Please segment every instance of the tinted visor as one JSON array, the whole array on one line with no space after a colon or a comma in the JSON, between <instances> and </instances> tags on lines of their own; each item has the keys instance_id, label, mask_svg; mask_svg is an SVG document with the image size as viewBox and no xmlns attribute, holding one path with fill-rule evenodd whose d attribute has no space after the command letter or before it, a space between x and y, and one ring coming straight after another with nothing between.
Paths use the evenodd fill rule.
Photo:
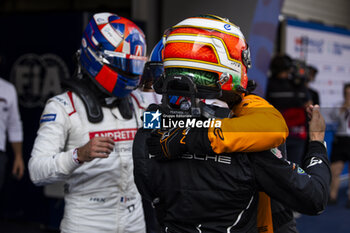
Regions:
<instances>
[{"instance_id":1,"label":"tinted visor","mask_svg":"<svg viewBox=\"0 0 350 233\"><path fill-rule=\"evenodd\" d=\"M150 61L145 64L144 71L142 75L142 82L147 82L149 81L156 82L163 73L164 71L164 67L162 62L154 62Z\"/></svg>"},{"instance_id":2,"label":"tinted visor","mask_svg":"<svg viewBox=\"0 0 350 233\"><path fill-rule=\"evenodd\" d=\"M104 50L101 55L102 55L102 62L110 66L111 67L121 70L129 74L137 75L141 75L143 72L144 66L147 60L147 57L143 56L138 56L117 52L112 51Z\"/></svg>"}]
</instances>

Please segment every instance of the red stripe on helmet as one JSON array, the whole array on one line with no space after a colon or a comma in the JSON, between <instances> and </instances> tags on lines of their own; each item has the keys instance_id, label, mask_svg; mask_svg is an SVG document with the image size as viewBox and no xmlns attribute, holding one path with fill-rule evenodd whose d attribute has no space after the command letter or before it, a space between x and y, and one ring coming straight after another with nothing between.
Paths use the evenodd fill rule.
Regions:
<instances>
[{"instance_id":1,"label":"red stripe on helmet","mask_svg":"<svg viewBox=\"0 0 350 233\"><path fill-rule=\"evenodd\" d=\"M108 66L104 65L98 74L95 78L97 82L105 88L108 92L112 93L116 84L118 76L118 74L117 73L112 71Z\"/></svg>"},{"instance_id":2,"label":"red stripe on helmet","mask_svg":"<svg viewBox=\"0 0 350 233\"><path fill-rule=\"evenodd\" d=\"M215 53L211 47L206 45L201 45L199 46L194 43L182 42L179 42L175 43L170 43L165 47L164 52L164 58L181 58L206 61L214 63L218 63Z\"/></svg>"},{"instance_id":3,"label":"red stripe on helmet","mask_svg":"<svg viewBox=\"0 0 350 233\"><path fill-rule=\"evenodd\" d=\"M220 38L224 41L226 46L229 53L230 58L235 59L240 61L242 60L241 53L242 50L247 48L246 44L243 38L240 38L233 35L220 32L216 31L203 29L199 28L183 27L185 28L177 28L173 30L170 34L176 34L183 33L201 35L211 36L215 36Z\"/></svg>"}]
</instances>

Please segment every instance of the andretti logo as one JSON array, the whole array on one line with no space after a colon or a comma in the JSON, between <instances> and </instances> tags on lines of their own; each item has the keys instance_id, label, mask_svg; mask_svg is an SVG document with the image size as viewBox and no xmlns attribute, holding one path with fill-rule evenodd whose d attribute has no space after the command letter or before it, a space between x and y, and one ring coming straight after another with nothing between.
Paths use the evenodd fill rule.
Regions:
<instances>
[{"instance_id":1,"label":"andretti logo","mask_svg":"<svg viewBox=\"0 0 350 233\"><path fill-rule=\"evenodd\" d=\"M90 139L94 137L113 137L114 142L125 141L133 140L137 131L137 129L135 128L130 128L128 129L122 129L106 131L99 131L91 132L89 133Z\"/></svg>"}]
</instances>

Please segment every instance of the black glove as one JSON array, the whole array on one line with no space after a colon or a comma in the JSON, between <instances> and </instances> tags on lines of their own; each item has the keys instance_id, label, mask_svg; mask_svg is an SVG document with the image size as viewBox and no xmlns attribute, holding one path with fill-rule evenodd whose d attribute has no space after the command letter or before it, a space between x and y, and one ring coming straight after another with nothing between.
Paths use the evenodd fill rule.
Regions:
<instances>
[{"instance_id":1,"label":"black glove","mask_svg":"<svg viewBox=\"0 0 350 233\"><path fill-rule=\"evenodd\" d=\"M147 143L149 151L149 153L159 159L174 159L179 157L186 152L188 152L188 150L186 142L186 138L191 128L173 128L167 131L163 131L157 130L151 133L151 137L147 139Z\"/></svg>"},{"instance_id":2,"label":"black glove","mask_svg":"<svg viewBox=\"0 0 350 233\"><path fill-rule=\"evenodd\" d=\"M181 157L184 153L197 154L214 154L214 153L211 147L211 144L208 138L208 129L188 128L173 128L167 131L156 130L151 133L151 137L147 139L147 143L150 154L154 156L158 159L175 159Z\"/></svg>"}]
</instances>

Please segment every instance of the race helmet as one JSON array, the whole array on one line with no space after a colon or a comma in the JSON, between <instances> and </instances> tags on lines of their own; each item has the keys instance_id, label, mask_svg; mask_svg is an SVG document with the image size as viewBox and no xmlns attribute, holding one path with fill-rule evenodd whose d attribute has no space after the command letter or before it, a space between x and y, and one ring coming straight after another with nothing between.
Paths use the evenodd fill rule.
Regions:
<instances>
[{"instance_id":1,"label":"race helmet","mask_svg":"<svg viewBox=\"0 0 350 233\"><path fill-rule=\"evenodd\" d=\"M199 90L210 90L217 92L223 90L241 92L245 92L248 80L247 74L247 70L251 65L250 54L248 46L242 33L239 28L228 20L214 15L199 15L201 16L191 17L186 19L177 24L165 32L164 62L165 76L177 74L186 75L191 77Z\"/></svg>"},{"instance_id":2,"label":"race helmet","mask_svg":"<svg viewBox=\"0 0 350 233\"><path fill-rule=\"evenodd\" d=\"M150 55L149 60L145 65L143 75L142 73L141 83L153 83L157 82L164 72L163 59L163 54L165 41L165 37L162 37L162 38L156 45L153 49Z\"/></svg>"},{"instance_id":3,"label":"race helmet","mask_svg":"<svg viewBox=\"0 0 350 233\"><path fill-rule=\"evenodd\" d=\"M88 24L83 33L80 51L80 63L83 73L90 77L99 88L103 92L108 95L122 98L126 96L138 86L145 64L147 60L146 53L146 43L144 34L140 28L131 21L127 19L111 13L99 13L94 15Z\"/></svg>"}]
</instances>

